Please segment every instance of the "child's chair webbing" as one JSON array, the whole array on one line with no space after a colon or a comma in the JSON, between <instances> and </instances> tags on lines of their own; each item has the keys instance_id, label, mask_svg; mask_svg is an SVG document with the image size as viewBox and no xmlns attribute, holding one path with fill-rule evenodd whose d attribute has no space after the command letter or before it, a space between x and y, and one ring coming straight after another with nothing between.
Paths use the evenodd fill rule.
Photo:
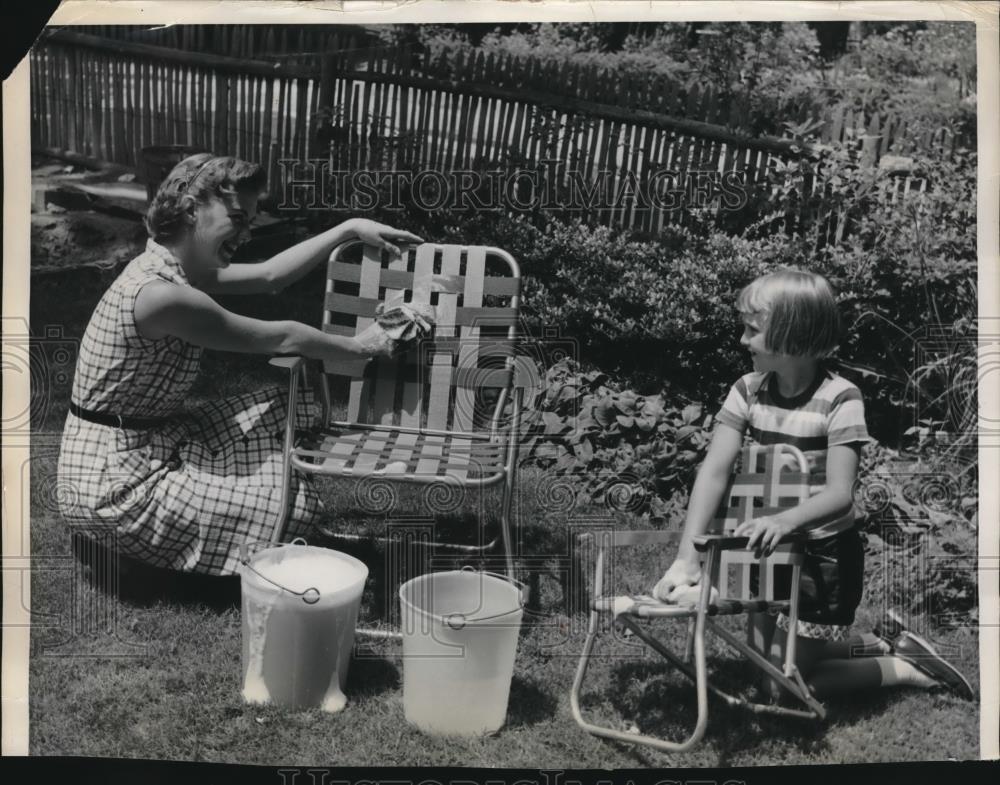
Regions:
<instances>
[{"instance_id":1,"label":"child's chair webbing","mask_svg":"<svg viewBox=\"0 0 1000 785\"><path fill-rule=\"evenodd\" d=\"M739 469L731 480L721 505L712 523L714 533L724 534L731 533L742 523L777 514L799 504L808 497L808 476L802 454L787 444L751 445L741 452ZM780 551L763 560L756 559L752 552L741 550L724 550L719 561L719 590L724 596L729 592L728 581L731 576L735 583L734 589L741 600L751 597L751 567L758 565L758 597L767 600L774 600L774 567L787 560Z\"/></svg>"}]
</instances>

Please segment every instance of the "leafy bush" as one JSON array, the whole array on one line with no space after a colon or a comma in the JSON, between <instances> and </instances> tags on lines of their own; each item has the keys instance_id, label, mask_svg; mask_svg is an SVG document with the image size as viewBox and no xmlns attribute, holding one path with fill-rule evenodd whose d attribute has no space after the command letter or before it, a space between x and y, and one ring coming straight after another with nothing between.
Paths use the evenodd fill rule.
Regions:
<instances>
[{"instance_id":1,"label":"leafy bush","mask_svg":"<svg viewBox=\"0 0 1000 785\"><path fill-rule=\"evenodd\" d=\"M910 175L909 193L902 195L903 180L888 167L867 167L848 146L827 144L817 160L768 161L771 174L740 211L689 210L682 228L672 223L654 236L557 219L543 209L517 214L473 209L420 211L404 195L403 210L375 210L373 216L436 240L497 245L516 255L525 273L523 311L530 331L553 327L578 341L580 360L618 378L638 393L679 396L713 406L747 363L737 341L740 328L732 306L739 288L779 265L794 265L824 274L838 291L847 329L839 355L843 372L863 389L873 434L892 444L913 426L974 436L975 385L965 377L975 355L976 271L976 155L961 146L948 156L918 156L893 164Z\"/></svg>"},{"instance_id":2,"label":"leafy bush","mask_svg":"<svg viewBox=\"0 0 1000 785\"><path fill-rule=\"evenodd\" d=\"M860 472L859 492L855 495L858 506L867 513L866 524L867 537L866 590L872 600L884 598L888 606L898 608L908 614L928 615L939 623L976 623L978 616L977 578L976 570L978 549L977 481L972 464L962 464L938 458L919 458L881 447L866 451Z\"/></svg>"},{"instance_id":3,"label":"leafy bush","mask_svg":"<svg viewBox=\"0 0 1000 785\"><path fill-rule=\"evenodd\" d=\"M914 157L910 162L911 184L909 194L892 196L902 183L886 169L866 167L842 148L831 148L814 167L798 161L784 167L786 179L759 210L784 221L789 255L805 260L803 266L824 274L838 291L847 329L840 353L844 366L862 386L877 433L894 441L919 418L969 433L968 411L974 409L975 384L963 379L975 357L976 273L976 154L959 147L951 158ZM806 171L816 179L815 189L804 194L801 184ZM744 234L774 230L765 219ZM832 225L844 225L843 239L831 233Z\"/></svg>"},{"instance_id":4,"label":"leafy bush","mask_svg":"<svg viewBox=\"0 0 1000 785\"><path fill-rule=\"evenodd\" d=\"M818 180L815 192L800 197L805 165L788 164L786 183L753 209L755 213L780 217L786 228L782 234L764 220L735 237L712 224L711 217L691 221L684 229L669 225L655 238L577 222L566 223L543 214L512 215L485 211L385 212L376 217L438 241L489 244L507 249L519 260L524 276L522 310L530 333L552 328L577 341L580 360L613 376L642 395L665 393L668 398L684 397L713 407L748 363L738 343L740 324L733 306L739 289L757 276L786 264L825 274L838 293L847 330L840 351L841 371L862 387L873 434L892 444L921 418L927 427L970 433L968 412L975 411L975 380L956 385L956 378L975 358L976 269L974 157L960 150L953 161L916 160L913 166L929 180L928 190L893 202L885 191L895 184L888 172L863 167L842 149L831 151L810 173ZM849 233L838 242L829 230L832 220L849 221Z\"/></svg>"},{"instance_id":5,"label":"leafy bush","mask_svg":"<svg viewBox=\"0 0 1000 785\"><path fill-rule=\"evenodd\" d=\"M834 63L823 62L815 29L802 22L745 23L717 22L696 25L665 23L643 25L641 31L622 39L611 24L586 23L500 25L487 32L444 25L422 25L416 33L407 26L385 26L381 34L392 45L417 45L435 58L459 51L476 51L582 66L596 66L606 73L664 76L682 93L712 86L721 105L733 108L741 126L754 132L783 135L793 118L827 118L835 106L902 119L915 137L947 127L968 145L975 139L976 40L973 22L888 23Z\"/></svg>"},{"instance_id":6,"label":"leafy bush","mask_svg":"<svg viewBox=\"0 0 1000 785\"><path fill-rule=\"evenodd\" d=\"M537 227L526 218L476 216L442 229L444 238L467 241L490 241L510 251L518 259L525 277L522 310L531 331L553 328L577 341L581 361L607 372L640 394L666 393L702 402L715 402L735 380L734 370L746 366L745 354L737 342L741 328L733 307L738 289L776 263L792 261L782 241L733 238L717 232L702 238L688 230L669 228L657 239L645 239L599 227L549 220Z\"/></svg>"},{"instance_id":7,"label":"leafy bush","mask_svg":"<svg viewBox=\"0 0 1000 785\"><path fill-rule=\"evenodd\" d=\"M564 359L547 370L544 395L534 404L540 415L525 442L527 456L542 466L577 478L585 499L617 508L661 517L667 514L675 495L688 489L707 448L712 416L702 416L702 406L693 403L681 408L668 405L662 396L641 396L630 390L622 390L600 371L582 372L576 362Z\"/></svg>"},{"instance_id":8,"label":"leafy bush","mask_svg":"<svg viewBox=\"0 0 1000 785\"><path fill-rule=\"evenodd\" d=\"M496 30L485 35L477 47L484 52L588 67L595 66L607 74L625 75L639 73L652 77L666 77L682 94L711 86L721 107L739 103L742 127L760 133L782 133L781 117L798 113L807 105L811 114L821 113L825 98L816 91L823 81L819 66L819 44L814 32L804 23L725 23L703 23L692 41L686 24L653 24L652 34L628 36L615 51L608 50L606 33L601 24L545 23L524 25L518 31ZM453 31L442 31L427 38L429 50L446 53L471 48L471 44Z\"/></svg>"},{"instance_id":9,"label":"leafy bush","mask_svg":"<svg viewBox=\"0 0 1000 785\"><path fill-rule=\"evenodd\" d=\"M971 22L936 22L918 30L912 24L901 24L880 35L867 36L858 51L842 57L840 64L844 76L830 87L830 102L870 115L877 112L883 117L894 115L904 119L910 132L918 135L947 127L968 144L974 143L976 131L976 39L975 24Z\"/></svg>"},{"instance_id":10,"label":"leafy bush","mask_svg":"<svg viewBox=\"0 0 1000 785\"><path fill-rule=\"evenodd\" d=\"M697 404L680 405L668 403L662 396L642 396L622 387L600 371L582 371L576 362L563 360L547 370L544 391L535 402L535 426L525 435L524 452L528 460L567 476L576 486L580 503L592 502L655 519L677 521L682 517L689 489L707 448L713 418ZM884 602L908 615L928 615L939 623L975 623L977 616L977 481L972 464L958 464L930 455L915 434L913 449L903 453L878 445L865 449L855 496L856 505L863 514L867 537L866 588L870 603Z\"/></svg>"}]
</instances>

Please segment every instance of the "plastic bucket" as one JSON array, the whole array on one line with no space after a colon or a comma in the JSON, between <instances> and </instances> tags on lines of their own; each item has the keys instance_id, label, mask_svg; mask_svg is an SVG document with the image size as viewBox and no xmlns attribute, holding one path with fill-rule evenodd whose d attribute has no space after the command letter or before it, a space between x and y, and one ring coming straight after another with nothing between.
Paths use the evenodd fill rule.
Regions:
<instances>
[{"instance_id":1,"label":"plastic bucket","mask_svg":"<svg viewBox=\"0 0 1000 785\"><path fill-rule=\"evenodd\" d=\"M141 148L141 161L142 167L140 173L141 181L146 184L147 198L151 202L160 185L175 166L187 157L198 153L207 152L204 148L182 145L162 145Z\"/></svg>"},{"instance_id":2,"label":"plastic bucket","mask_svg":"<svg viewBox=\"0 0 1000 785\"><path fill-rule=\"evenodd\" d=\"M245 552L241 569L243 698L249 703L267 703L294 709L318 708L331 712L339 711L346 703L344 693L360 603L368 569L362 562L342 552L296 544L262 550L247 559Z\"/></svg>"},{"instance_id":3,"label":"plastic bucket","mask_svg":"<svg viewBox=\"0 0 1000 785\"><path fill-rule=\"evenodd\" d=\"M478 736L498 731L505 721L523 609L522 588L504 577L482 572L460 570L423 575L406 582L400 588L403 653L403 701L406 720L427 733L447 736Z\"/></svg>"}]
</instances>

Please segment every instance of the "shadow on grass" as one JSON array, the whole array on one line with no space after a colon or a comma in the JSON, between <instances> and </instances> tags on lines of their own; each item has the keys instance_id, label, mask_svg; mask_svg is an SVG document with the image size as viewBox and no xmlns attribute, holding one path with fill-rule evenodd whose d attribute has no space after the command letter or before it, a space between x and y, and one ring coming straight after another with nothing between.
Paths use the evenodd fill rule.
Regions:
<instances>
[{"instance_id":1,"label":"shadow on grass","mask_svg":"<svg viewBox=\"0 0 1000 785\"><path fill-rule=\"evenodd\" d=\"M345 507L335 518L327 521L311 544L336 550L353 556L369 566L369 575L362 601L362 623L386 623L393 626L398 625L399 587L407 581L424 574L470 567L497 572L504 571L503 551L499 543L481 551L466 551L428 544L438 542L475 546L487 545L497 534L498 527L489 522L480 530L479 518L467 513L443 514L434 518L376 517L369 513Z\"/></svg>"},{"instance_id":2,"label":"shadow on grass","mask_svg":"<svg viewBox=\"0 0 1000 785\"><path fill-rule=\"evenodd\" d=\"M899 694L896 690L877 689L860 693L853 693L847 692L835 697L826 699L824 703L828 711L826 721L828 725L850 725L881 714L891 708L896 701L895 696Z\"/></svg>"},{"instance_id":3,"label":"shadow on grass","mask_svg":"<svg viewBox=\"0 0 1000 785\"><path fill-rule=\"evenodd\" d=\"M221 613L240 606L241 592L239 576L214 576L177 571L151 566L132 558L113 552L99 543L84 537L73 536L73 555L82 568L82 575L90 586L131 605L146 607L165 601L185 605L200 605Z\"/></svg>"},{"instance_id":4,"label":"shadow on grass","mask_svg":"<svg viewBox=\"0 0 1000 785\"><path fill-rule=\"evenodd\" d=\"M351 661L347 692L347 696L352 699L379 695L383 693L396 692L400 690L402 686L400 670L386 658L368 655L356 656Z\"/></svg>"},{"instance_id":5,"label":"shadow on grass","mask_svg":"<svg viewBox=\"0 0 1000 785\"><path fill-rule=\"evenodd\" d=\"M556 713L558 702L554 695L550 692L541 688L535 680L527 680L515 674L512 679L508 704L508 711L507 724L508 728L532 725L553 718Z\"/></svg>"},{"instance_id":6,"label":"shadow on grass","mask_svg":"<svg viewBox=\"0 0 1000 785\"><path fill-rule=\"evenodd\" d=\"M629 662L612 670L608 701L624 723L632 723L642 734L674 741L681 741L689 737L697 721L697 699L694 684L681 673L664 663ZM727 758L740 751L757 749L777 739L814 754L826 748L823 723L791 718L755 714L747 708L732 706L708 692L708 722L703 742L711 744ZM743 660L709 658L709 676L720 688L737 697L756 702L760 699L755 683L756 671Z\"/></svg>"}]
</instances>

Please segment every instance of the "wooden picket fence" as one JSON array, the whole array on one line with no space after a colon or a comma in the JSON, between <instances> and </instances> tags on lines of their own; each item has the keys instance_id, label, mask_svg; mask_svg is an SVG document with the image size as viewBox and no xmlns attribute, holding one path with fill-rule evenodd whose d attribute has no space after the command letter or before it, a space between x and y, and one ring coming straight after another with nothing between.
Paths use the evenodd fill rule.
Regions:
<instances>
[{"instance_id":1,"label":"wooden picket fence","mask_svg":"<svg viewBox=\"0 0 1000 785\"><path fill-rule=\"evenodd\" d=\"M98 159L133 167L142 172L142 148L175 144L216 151L271 165L276 156L307 158L318 154L308 119L318 106L318 82L313 71L286 64L279 66L137 44L116 43L110 49L104 39L84 34L62 32L52 36L31 51L32 143L42 148L63 148Z\"/></svg>"},{"instance_id":2,"label":"wooden picket fence","mask_svg":"<svg viewBox=\"0 0 1000 785\"><path fill-rule=\"evenodd\" d=\"M124 41L64 30L47 36L31 53L33 145L60 148L142 169L141 149L156 145L181 144L266 163L273 188L281 190L278 161L324 158L338 171L431 169L446 174L461 170L536 170L561 211L612 226L655 231L667 223L689 221L690 210L643 206L637 194L649 189L658 172L738 173L747 192L774 188L779 164L812 154L811 145L796 139L749 135L740 129L747 108L739 100L724 105L712 89L683 91L659 78L624 77L531 59L484 56L481 52L418 57L409 50L373 52L360 60L355 51L331 53L320 59L260 61ZM845 141L871 166L887 153L908 154L920 149L947 155L955 141L944 133L915 137L895 118L866 117L850 112L834 112L821 130L821 140ZM559 199L576 179L586 187L600 181L615 197L613 205L568 206ZM563 162L553 182L544 161ZM904 178L896 190L904 193L914 185Z\"/></svg>"},{"instance_id":3,"label":"wooden picket fence","mask_svg":"<svg viewBox=\"0 0 1000 785\"><path fill-rule=\"evenodd\" d=\"M197 53L211 54L249 60L291 63L317 62L317 57L332 53L344 55L355 52L359 58L378 56L380 52L398 53L398 47L379 46L379 39L369 28L359 25L179 25L157 26L112 25L75 27L73 31L98 36L108 40L110 49L120 42L146 44Z\"/></svg>"}]
</instances>

